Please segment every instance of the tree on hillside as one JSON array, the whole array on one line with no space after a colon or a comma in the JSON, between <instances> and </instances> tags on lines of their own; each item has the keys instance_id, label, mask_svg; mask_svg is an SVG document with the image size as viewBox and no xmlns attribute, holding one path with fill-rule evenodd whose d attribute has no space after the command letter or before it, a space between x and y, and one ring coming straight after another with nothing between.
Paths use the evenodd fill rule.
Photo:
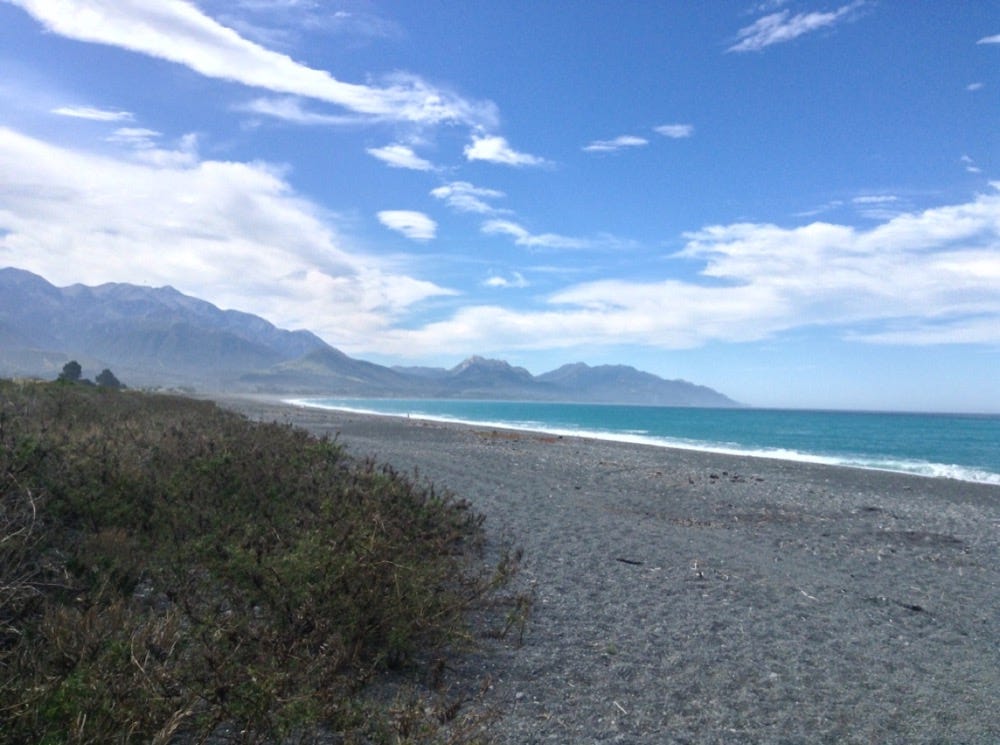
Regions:
<instances>
[{"instance_id":1,"label":"tree on hillside","mask_svg":"<svg viewBox=\"0 0 1000 745\"><path fill-rule=\"evenodd\" d=\"M64 365L62 371L56 379L61 382L67 382L74 383L79 382L82 374L82 366L75 360L71 360Z\"/></svg>"},{"instance_id":2,"label":"tree on hillside","mask_svg":"<svg viewBox=\"0 0 1000 745\"><path fill-rule=\"evenodd\" d=\"M98 386L101 387L119 389L124 388L124 386L109 369L104 369L95 379Z\"/></svg>"}]
</instances>

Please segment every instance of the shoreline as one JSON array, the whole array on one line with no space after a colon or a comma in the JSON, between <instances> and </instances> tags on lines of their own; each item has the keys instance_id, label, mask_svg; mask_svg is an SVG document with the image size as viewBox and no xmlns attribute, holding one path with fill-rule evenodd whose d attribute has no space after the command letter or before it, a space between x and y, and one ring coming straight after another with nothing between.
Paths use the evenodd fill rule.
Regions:
<instances>
[{"instance_id":1,"label":"shoreline","mask_svg":"<svg viewBox=\"0 0 1000 745\"><path fill-rule=\"evenodd\" d=\"M215 397L220 404L258 420L282 422L336 438L351 454L375 458L465 498L485 517L489 541L510 541L525 550L519 581L535 598L522 647L484 639L481 649L450 661L451 683L459 691L487 683L482 705L495 708L500 717L490 731L499 744L527 743L920 742L1000 742L1000 486L842 467L719 454L294 406L271 398Z\"/></svg>"},{"instance_id":2,"label":"shoreline","mask_svg":"<svg viewBox=\"0 0 1000 745\"><path fill-rule=\"evenodd\" d=\"M390 413L347 406L320 405L305 398L282 398L277 400L282 405L365 416L387 417L471 427L484 427L531 433L599 440L604 442L646 446L744 458L759 458L786 462L847 468L912 476L920 478L942 479L995 486L1000 486L1000 473L969 466L921 461L908 461L914 468L895 467L850 461L842 457L777 448L773 449L741 449L722 445L690 443L646 434L635 434L595 430L578 430L525 423L521 426L516 422L466 420L443 415ZM916 466L925 466L931 473L916 470Z\"/></svg>"}]
</instances>

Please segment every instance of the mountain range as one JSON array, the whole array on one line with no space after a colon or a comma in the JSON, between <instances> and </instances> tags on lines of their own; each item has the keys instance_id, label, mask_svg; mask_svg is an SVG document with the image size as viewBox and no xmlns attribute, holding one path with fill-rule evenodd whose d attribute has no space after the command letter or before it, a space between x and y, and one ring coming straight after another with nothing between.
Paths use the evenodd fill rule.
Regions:
<instances>
[{"instance_id":1,"label":"mountain range","mask_svg":"<svg viewBox=\"0 0 1000 745\"><path fill-rule=\"evenodd\" d=\"M568 364L538 376L504 361L472 356L452 368L416 367L388 367L350 357L307 330L286 331L255 315L217 307L169 287L151 288L117 282L91 287L78 284L61 288L30 272L14 268L0 269L0 377L26 376L54 379L67 361L75 358L88 376L109 367L125 385L149 387L186 387L207 391L220 391L382 397L468 398L594 402L684 406L737 406L736 402L713 389L681 380L667 380L625 365Z\"/></svg>"}]
</instances>

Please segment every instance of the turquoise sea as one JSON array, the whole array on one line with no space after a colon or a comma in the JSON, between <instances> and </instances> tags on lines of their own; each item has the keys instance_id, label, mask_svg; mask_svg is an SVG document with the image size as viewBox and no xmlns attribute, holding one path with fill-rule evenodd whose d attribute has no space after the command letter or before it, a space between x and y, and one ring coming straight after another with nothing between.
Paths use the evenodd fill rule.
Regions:
<instances>
[{"instance_id":1,"label":"turquoise sea","mask_svg":"<svg viewBox=\"0 0 1000 745\"><path fill-rule=\"evenodd\" d=\"M717 452L892 471L1000 485L1000 415L888 413L757 409L748 408L728 409L495 401L314 398L294 401L300 405L491 426Z\"/></svg>"}]
</instances>

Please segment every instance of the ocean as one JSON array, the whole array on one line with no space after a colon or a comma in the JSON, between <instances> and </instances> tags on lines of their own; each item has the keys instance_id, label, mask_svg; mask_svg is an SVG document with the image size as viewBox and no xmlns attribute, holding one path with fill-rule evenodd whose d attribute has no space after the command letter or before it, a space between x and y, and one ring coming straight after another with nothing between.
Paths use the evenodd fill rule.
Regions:
<instances>
[{"instance_id":1,"label":"ocean","mask_svg":"<svg viewBox=\"0 0 1000 745\"><path fill-rule=\"evenodd\" d=\"M1000 485L1000 415L891 413L738 408L732 409L499 401L314 398L295 400L296 404L351 411L480 425L751 456L900 472L928 477L947 478Z\"/></svg>"}]
</instances>

